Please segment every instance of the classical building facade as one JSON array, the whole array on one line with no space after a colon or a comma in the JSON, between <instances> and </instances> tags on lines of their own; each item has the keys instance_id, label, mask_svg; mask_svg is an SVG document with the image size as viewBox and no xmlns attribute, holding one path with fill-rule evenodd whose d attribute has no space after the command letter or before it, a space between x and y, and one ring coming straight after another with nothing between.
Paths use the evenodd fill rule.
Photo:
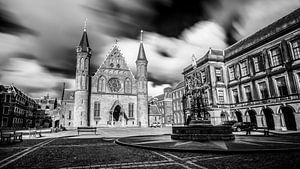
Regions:
<instances>
[{"instance_id":1,"label":"classical building facade","mask_svg":"<svg viewBox=\"0 0 300 169\"><path fill-rule=\"evenodd\" d=\"M157 105L157 99L151 98L149 101L149 119L148 123L149 121L149 126L152 127L162 127L162 114Z\"/></svg>"},{"instance_id":2,"label":"classical building facade","mask_svg":"<svg viewBox=\"0 0 300 169\"><path fill-rule=\"evenodd\" d=\"M61 124L63 127L70 128L73 126L74 112L74 102L75 90L68 89L64 89L64 90L61 103L62 107L61 105Z\"/></svg>"},{"instance_id":3,"label":"classical building facade","mask_svg":"<svg viewBox=\"0 0 300 169\"><path fill-rule=\"evenodd\" d=\"M185 121L184 122L185 117L184 116L183 109L182 98L185 92L185 85L184 81L181 81L173 88L171 92L172 98L172 102L173 120L173 124L178 125L183 125Z\"/></svg>"},{"instance_id":4,"label":"classical building facade","mask_svg":"<svg viewBox=\"0 0 300 169\"><path fill-rule=\"evenodd\" d=\"M197 66L196 69L191 65L185 68L183 73L185 81L185 89L191 88L193 86L199 86L199 90L201 90L202 95L203 105L206 106L208 112L210 117L211 123L215 125L220 124L223 119L222 119L220 115L230 111L228 110L230 109L223 105L228 102L226 93L226 82L227 80L225 75L224 77L225 67L224 60L223 51L210 48L207 53L196 62ZM186 98L187 104L183 105L186 109L186 118L191 115L191 111L192 107L189 100L193 98Z\"/></svg>"},{"instance_id":5,"label":"classical building facade","mask_svg":"<svg viewBox=\"0 0 300 169\"><path fill-rule=\"evenodd\" d=\"M60 101L56 98L52 98L48 95L47 95L40 98L34 98L35 102L39 105L38 108L39 115L37 116L43 116L41 115L45 114L44 117L49 117L47 121L39 121L40 125L44 125L44 127L59 127L60 125L60 118L61 120L60 111ZM45 122L49 124L47 124L43 123Z\"/></svg>"},{"instance_id":6,"label":"classical building facade","mask_svg":"<svg viewBox=\"0 0 300 169\"><path fill-rule=\"evenodd\" d=\"M207 54L196 62L197 66L196 71L191 64L183 70L186 88L196 82L203 89L203 98L208 108L211 120L213 124L220 124L224 121L230 120L245 121L255 123L259 126L266 126L271 129L278 130L300 130L300 8L244 39L223 50L218 50L210 49ZM197 80L190 80L192 74L196 74Z\"/></svg>"},{"instance_id":7,"label":"classical building facade","mask_svg":"<svg viewBox=\"0 0 300 169\"><path fill-rule=\"evenodd\" d=\"M103 126L114 126L118 127L137 126L148 127L148 98L147 75L147 66L148 62L145 53L142 40L142 31L141 34L141 40L136 63L137 72L135 77L127 65L124 57L116 43L94 75L91 75L90 70L91 49L89 43L86 28L85 28L79 45L76 50L77 54L76 79L76 87L73 98L69 95L68 100L63 100L64 122L67 127L92 126L98 127Z\"/></svg>"},{"instance_id":8,"label":"classical building facade","mask_svg":"<svg viewBox=\"0 0 300 169\"><path fill-rule=\"evenodd\" d=\"M155 100L154 103L158 108L158 109L162 116L161 118L162 124L162 126L171 126L173 123L173 119L172 102L172 97L171 93L172 89L171 87L166 87L168 88L164 88L164 93L154 97L153 99Z\"/></svg>"},{"instance_id":9,"label":"classical building facade","mask_svg":"<svg viewBox=\"0 0 300 169\"><path fill-rule=\"evenodd\" d=\"M40 113L36 110L38 110L38 104L29 96L27 94L16 87L12 85L0 85L0 120L0 127L3 128L22 128L35 127L36 125L36 121L38 121L40 117Z\"/></svg>"}]
</instances>

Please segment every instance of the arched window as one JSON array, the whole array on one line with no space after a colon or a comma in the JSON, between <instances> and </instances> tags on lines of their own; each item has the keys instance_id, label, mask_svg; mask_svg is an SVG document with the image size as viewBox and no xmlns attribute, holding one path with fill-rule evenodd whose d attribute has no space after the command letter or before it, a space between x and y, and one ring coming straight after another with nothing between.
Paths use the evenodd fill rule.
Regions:
<instances>
[{"instance_id":1,"label":"arched window","mask_svg":"<svg viewBox=\"0 0 300 169\"><path fill-rule=\"evenodd\" d=\"M88 69L89 62L88 64L88 58L86 58L85 61L85 70L89 70Z\"/></svg>"},{"instance_id":2,"label":"arched window","mask_svg":"<svg viewBox=\"0 0 300 169\"><path fill-rule=\"evenodd\" d=\"M222 122L227 121L228 121L228 116L229 116L227 112L221 112L221 120Z\"/></svg>"},{"instance_id":3,"label":"arched window","mask_svg":"<svg viewBox=\"0 0 300 169\"><path fill-rule=\"evenodd\" d=\"M80 63L81 70L84 70L84 64L85 66L84 62L84 58L81 58Z\"/></svg>"},{"instance_id":4,"label":"arched window","mask_svg":"<svg viewBox=\"0 0 300 169\"><path fill-rule=\"evenodd\" d=\"M131 93L131 82L129 78L127 78L124 83L125 94L126 93Z\"/></svg>"},{"instance_id":5,"label":"arched window","mask_svg":"<svg viewBox=\"0 0 300 169\"><path fill-rule=\"evenodd\" d=\"M102 75L99 79L98 84L98 91L100 92L104 92L105 90L105 79Z\"/></svg>"},{"instance_id":6,"label":"arched window","mask_svg":"<svg viewBox=\"0 0 300 169\"><path fill-rule=\"evenodd\" d=\"M82 84L82 89L86 89L86 80L85 76L82 76L82 80L81 78Z\"/></svg>"},{"instance_id":7,"label":"arched window","mask_svg":"<svg viewBox=\"0 0 300 169\"><path fill-rule=\"evenodd\" d=\"M83 77L81 76L79 76L79 89L82 89L83 85L82 83L84 83L82 81Z\"/></svg>"},{"instance_id":8,"label":"arched window","mask_svg":"<svg viewBox=\"0 0 300 169\"><path fill-rule=\"evenodd\" d=\"M94 101L94 116L95 118L100 117L100 102L96 101L95 103Z\"/></svg>"},{"instance_id":9,"label":"arched window","mask_svg":"<svg viewBox=\"0 0 300 169\"><path fill-rule=\"evenodd\" d=\"M133 117L134 107L134 103L129 103L128 106L129 111L128 109L129 112L129 117Z\"/></svg>"}]
</instances>

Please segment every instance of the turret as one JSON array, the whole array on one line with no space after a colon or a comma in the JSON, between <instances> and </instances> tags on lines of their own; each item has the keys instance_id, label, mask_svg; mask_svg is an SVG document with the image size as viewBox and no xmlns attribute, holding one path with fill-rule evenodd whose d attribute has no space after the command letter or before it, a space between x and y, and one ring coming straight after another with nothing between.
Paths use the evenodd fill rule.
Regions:
<instances>
[{"instance_id":1,"label":"turret","mask_svg":"<svg viewBox=\"0 0 300 169\"><path fill-rule=\"evenodd\" d=\"M143 42L143 31L141 30L140 40L140 44L137 58L136 63L137 72L136 76L137 84L137 102L138 106L137 111L137 118L138 122L141 127L147 127L148 125L148 99L147 72L147 65L148 63L144 49Z\"/></svg>"},{"instance_id":2,"label":"turret","mask_svg":"<svg viewBox=\"0 0 300 169\"><path fill-rule=\"evenodd\" d=\"M76 49L77 64L76 69L76 88L75 95L74 118L74 122L73 126L75 127L82 126L88 126L89 124L89 104L90 82L90 67L91 49L89 46L88 38L87 33L87 22L85 21L84 29L83 30L83 34L80 42Z\"/></svg>"}]
</instances>

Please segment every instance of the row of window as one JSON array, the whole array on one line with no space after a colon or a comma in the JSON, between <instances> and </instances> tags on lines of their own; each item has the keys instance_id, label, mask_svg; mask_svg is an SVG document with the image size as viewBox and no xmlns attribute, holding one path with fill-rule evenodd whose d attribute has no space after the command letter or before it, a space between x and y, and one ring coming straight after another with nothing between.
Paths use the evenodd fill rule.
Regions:
<instances>
[{"instance_id":1,"label":"row of window","mask_svg":"<svg viewBox=\"0 0 300 169\"><path fill-rule=\"evenodd\" d=\"M96 101L95 103L94 101L94 116L95 118L99 118L100 116L100 102ZM128 114L129 118L135 117L134 116L134 103L128 103ZM69 119L71 119L71 115L69 113ZM70 112L71 114L71 111Z\"/></svg>"},{"instance_id":2,"label":"row of window","mask_svg":"<svg viewBox=\"0 0 300 169\"><path fill-rule=\"evenodd\" d=\"M26 110L21 109L17 107L14 107L14 113L15 115L19 115L32 116L33 114L33 112ZM4 115L8 115L9 113L9 111L13 110L9 108L11 107L4 106L3 109L3 113Z\"/></svg>"},{"instance_id":3,"label":"row of window","mask_svg":"<svg viewBox=\"0 0 300 169\"><path fill-rule=\"evenodd\" d=\"M105 92L106 81L104 77L102 76L101 76L98 81L97 90L99 92ZM125 78L124 85L124 93L132 93L132 84L130 79L128 77L126 80Z\"/></svg>"},{"instance_id":4,"label":"row of window","mask_svg":"<svg viewBox=\"0 0 300 169\"><path fill-rule=\"evenodd\" d=\"M255 73L263 71L265 68L266 62L264 58L262 53L260 53L255 55L251 58L242 60L239 64L229 66L228 68L229 78L230 81L239 78L239 76L244 77L248 75L249 75L250 71L249 70L249 66L251 65L251 61L253 64ZM278 46L268 50L267 54L267 56L270 62L271 63L269 63L271 67L275 67L283 64L283 60L284 60L283 56L281 52L281 48ZM295 39L297 40L294 40L289 43L290 45L291 52L293 56L293 59L296 60L300 59L300 39Z\"/></svg>"},{"instance_id":5,"label":"row of window","mask_svg":"<svg viewBox=\"0 0 300 169\"><path fill-rule=\"evenodd\" d=\"M184 118L183 114L179 113L174 113L174 122L175 124L179 124L184 123Z\"/></svg>"},{"instance_id":6,"label":"row of window","mask_svg":"<svg viewBox=\"0 0 300 169\"><path fill-rule=\"evenodd\" d=\"M33 100L27 100L29 99L28 97L24 98L21 96L16 96L16 98L10 96L12 95L9 94L5 94L4 97L5 98L4 102L8 103L15 102L17 99L17 103L18 102L29 107L33 108L34 106Z\"/></svg>"},{"instance_id":7,"label":"row of window","mask_svg":"<svg viewBox=\"0 0 300 169\"><path fill-rule=\"evenodd\" d=\"M88 68L89 63L88 62L88 58L81 58L77 68L79 70L87 70Z\"/></svg>"},{"instance_id":8,"label":"row of window","mask_svg":"<svg viewBox=\"0 0 300 169\"><path fill-rule=\"evenodd\" d=\"M207 78L208 74L205 68L204 70L200 70L200 71L196 73L196 77L198 81L197 85L198 84L203 84L207 82ZM224 82L223 73L223 69L220 67L215 67L215 76L216 82ZM176 98L177 98L175 94L175 97L173 93L173 99ZM195 77L190 77L192 80L193 81Z\"/></svg>"},{"instance_id":9,"label":"row of window","mask_svg":"<svg viewBox=\"0 0 300 169\"><path fill-rule=\"evenodd\" d=\"M174 99L182 98L182 97L184 93L184 91L182 90L177 91L173 92L172 97Z\"/></svg>"},{"instance_id":10,"label":"row of window","mask_svg":"<svg viewBox=\"0 0 300 169\"><path fill-rule=\"evenodd\" d=\"M288 96L289 95L288 88L285 77L283 76L275 79L276 85L278 91L277 95L280 97ZM266 82L264 81L258 83L257 82L261 100L262 99L268 99L269 97L268 87ZM246 85L248 86L244 86L245 101L253 101L253 99L251 87L250 85ZM233 101L234 103L238 103L240 102L239 97L239 93L238 89L233 89L232 91ZM257 86L252 86L253 88Z\"/></svg>"},{"instance_id":11,"label":"row of window","mask_svg":"<svg viewBox=\"0 0 300 169\"><path fill-rule=\"evenodd\" d=\"M173 110L176 111L181 111L182 109L182 107L181 100L177 101L178 102L174 101L173 104Z\"/></svg>"},{"instance_id":12,"label":"row of window","mask_svg":"<svg viewBox=\"0 0 300 169\"><path fill-rule=\"evenodd\" d=\"M21 118L13 118L13 121L12 126L15 127L22 127L23 123L23 119ZM8 117L2 117L2 127L7 127L8 125ZM30 125L32 121L30 120L28 120L28 122Z\"/></svg>"}]
</instances>

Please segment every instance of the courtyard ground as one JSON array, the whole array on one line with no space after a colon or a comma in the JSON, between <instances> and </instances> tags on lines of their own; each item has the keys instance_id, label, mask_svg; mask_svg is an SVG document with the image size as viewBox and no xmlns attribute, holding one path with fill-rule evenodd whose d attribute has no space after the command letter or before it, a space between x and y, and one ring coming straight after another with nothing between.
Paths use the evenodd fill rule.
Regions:
<instances>
[{"instance_id":1,"label":"courtyard ground","mask_svg":"<svg viewBox=\"0 0 300 169\"><path fill-rule=\"evenodd\" d=\"M25 138L23 142L12 144L0 144L0 168L150 168L168 168L172 169L181 168L224 169L234 169L238 168L243 169L251 169L253 168L266 169L270 168L275 169L287 168L291 169L300 167L300 150L290 151L266 152L256 152L228 153L226 154L214 152L180 152L164 150L144 149L116 144L115 140L122 137L132 138L137 135L162 135L171 133L171 128L102 128L97 130L97 135L90 133L83 133L78 136L76 131L69 131L54 133L43 133L43 137L39 138ZM298 138L284 138L286 142L278 141L288 146L294 143L299 143ZM253 140L255 137L264 138L260 136L246 136Z\"/></svg>"}]
</instances>

